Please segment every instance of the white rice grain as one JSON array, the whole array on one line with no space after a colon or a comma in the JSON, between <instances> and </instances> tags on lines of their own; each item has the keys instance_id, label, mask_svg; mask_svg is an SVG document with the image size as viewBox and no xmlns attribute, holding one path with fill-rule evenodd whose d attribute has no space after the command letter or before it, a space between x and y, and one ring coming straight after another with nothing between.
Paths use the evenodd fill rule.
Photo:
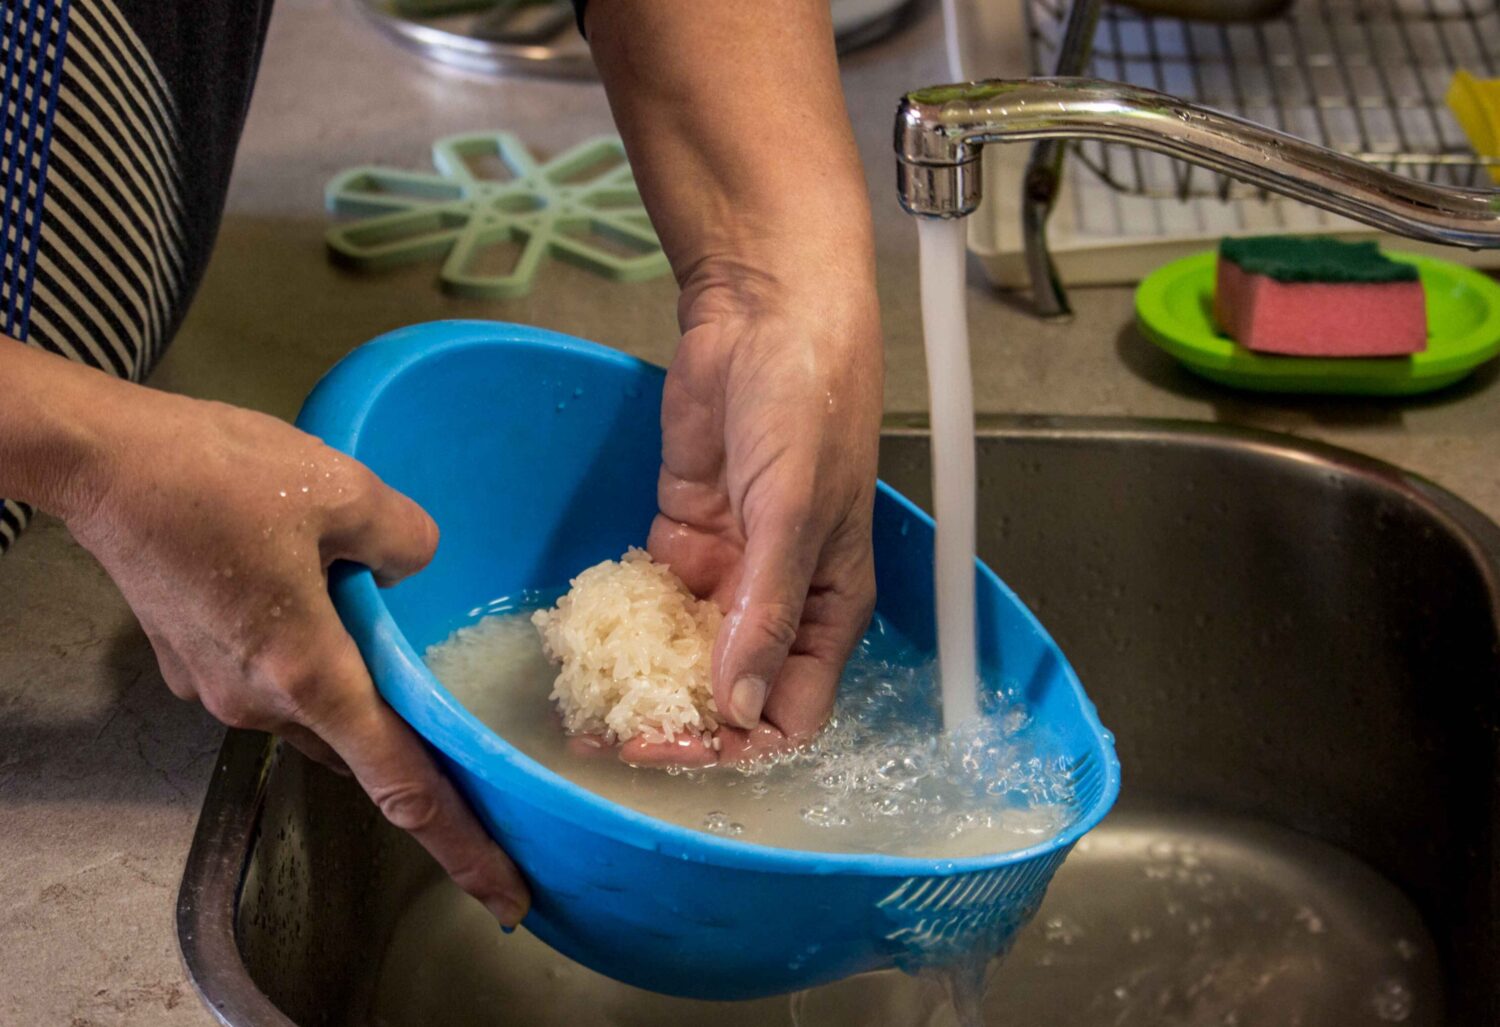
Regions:
<instances>
[{"instance_id":1,"label":"white rice grain","mask_svg":"<svg viewBox=\"0 0 1500 1027\"><path fill-rule=\"evenodd\" d=\"M611 744L639 736L649 742L671 741L684 734L704 735L720 726L711 688L711 659L723 615L712 601L697 600L668 566L654 562L646 551L631 547L620 561L605 561L580 573L554 608L532 615L548 657L561 668L551 693L568 733L602 735Z\"/></svg>"}]
</instances>

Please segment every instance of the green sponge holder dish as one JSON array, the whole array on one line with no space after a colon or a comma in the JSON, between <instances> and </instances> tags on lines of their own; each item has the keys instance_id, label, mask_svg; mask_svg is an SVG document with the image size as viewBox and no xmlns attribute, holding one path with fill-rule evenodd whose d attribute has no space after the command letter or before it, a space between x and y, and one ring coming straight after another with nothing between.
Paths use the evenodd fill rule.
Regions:
<instances>
[{"instance_id":1,"label":"green sponge holder dish","mask_svg":"<svg viewBox=\"0 0 1500 1027\"><path fill-rule=\"evenodd\" d=\"M617 281L640 281L667 273L669 265L642 204L620 139L600 136L542 163L510 132L457 134L437 141L431 150L435 174L375 166L353 167L335 176L326 186L326 205L332 213L361 218L330 228L325 239L334 259L362 271L377 272L416 262L441 260L440 280L444 290L459 296L503 300L528 293L546 256L563 260Z\"/></svg>"},{"instance_id":2,"label":"green sponge holder dish","mask_svg":"<svg viewBox=\"0 0 1500 1027\"><path fill-rule=\"evenodd\" d=\"M1500 354L1500 284L1478 271L1450 262L1414 254L1389 252L1387 257L1416 267L1426 298L1429 333L1427 350L1408 357L1336 358L1255 354L1219 332L1212 316L1217 253L1209 250L1166 264L1141 281L1135 299L1138 325L1145 337L1195 374L1220 384L1251 391L1383 396L1420 394L1448 387Z\"/></svg>"}]
</instances>

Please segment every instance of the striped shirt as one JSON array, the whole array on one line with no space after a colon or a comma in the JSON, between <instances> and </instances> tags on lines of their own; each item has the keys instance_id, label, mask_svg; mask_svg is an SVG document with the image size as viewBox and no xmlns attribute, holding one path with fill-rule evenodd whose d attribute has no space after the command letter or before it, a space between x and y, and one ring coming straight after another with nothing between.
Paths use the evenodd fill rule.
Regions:
<instances>
[{"instance_id":1,"label":"striped shirt","mask_svg":"<svg viewBox=\"0 0 1500 1027\"><path fill-rule=\"evenodd\" d=\"M145 377L172 337L206 264L212 246L265 32L271 0L0 0L0 246L0 333L137 382ZM23 504L0 500L0 552L16 538L31 514Z\"/></svg>"}]
</instances>

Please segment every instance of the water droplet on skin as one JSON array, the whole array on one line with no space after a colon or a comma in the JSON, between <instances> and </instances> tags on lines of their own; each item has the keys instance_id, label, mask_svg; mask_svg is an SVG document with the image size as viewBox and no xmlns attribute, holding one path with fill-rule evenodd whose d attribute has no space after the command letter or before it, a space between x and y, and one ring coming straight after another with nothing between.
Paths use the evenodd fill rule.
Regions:
<instances>
[{"instance_id":1,"label":"water droplet on skin","mask_svg":"<svg viewBox=\"0 0 1500 1027\"><path fill-rule=\"evenodd\" d=\"M1312 908L1304 906L1298 909L1294 916L1295 921L1303 926L1309 934L1315 935L1324 933L1325 927L1323 920Z\"/></svg>"},{"instance_id":2,"label":"water droplet on skin","mask_svg":"<svg viewBox=\"0 0 1500 1027\"><path fill-rule=\"evenodd\" d=\"M1383 981L1377 986L1371 999L1371 1004L1378 1019L1387 1022L1402 1022L1408 1019L1412 1013L1413 999L1412 993L1400 979L1390 978Z\"/></svg>"},{"instance_id":3,"label":"water droplet on skin","mask_svg":"<svg viewBox=\"0 0 1500 1027\"><path fill-rule=\"evenodd\" d=\"M310 492L310 486L306 485L302 485L300 489L302 493L306 494Z\"/></svg>"},{"instance_id":4,"label":"water droplet on skin","mask_svg":"<svg viewBox=\"0 0 1500 1027\"><path fill-rule=\"evenodd\" d=\"M288 493L284 490L279 490L277 495L281 498L287 498Z\"/></svg>"}]
</instances>

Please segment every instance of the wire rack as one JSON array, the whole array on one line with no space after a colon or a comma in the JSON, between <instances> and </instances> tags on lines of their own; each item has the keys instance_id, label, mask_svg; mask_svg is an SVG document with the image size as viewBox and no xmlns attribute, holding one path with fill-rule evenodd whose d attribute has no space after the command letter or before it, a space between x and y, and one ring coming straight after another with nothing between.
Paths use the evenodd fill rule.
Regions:
<instances>
[{"instance_id":1,"label":"wire rack","mask_svg":"<svg viewBox=\"0 0 1500 1027\"><path fill-rule=\"evenodd\" d=\"M1176 94L1319 143L1397 172L1449 185L1489 185L1488 168L1500 160L1477 157L1443 100L1455 69L1463 68L1481 77L1500 77L1500 0L1296 0L1284 15L1266 21L1234 23L1195 22L1145 14L1115 3L1103 4L1088 73ZM1154 198L1235 200L1266 197L1260 190L1172 159L1123 146L1089 141L1071 144L1073 157L1118 194ZM1033 72L1049 75L1055 67L1069 9L1068 0L1028 0L1026 7Z\"/></svg>"}]
</instances>

